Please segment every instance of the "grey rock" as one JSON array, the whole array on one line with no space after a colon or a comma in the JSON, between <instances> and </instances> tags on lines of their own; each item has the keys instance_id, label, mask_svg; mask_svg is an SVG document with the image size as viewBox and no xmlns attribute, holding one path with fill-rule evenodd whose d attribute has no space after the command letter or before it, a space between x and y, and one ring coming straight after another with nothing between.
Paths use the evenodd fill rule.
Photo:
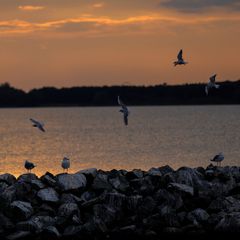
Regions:
<instances>
[{"instance_id":1,"label":"grey rock","mask_svg":"<svg viewBox=\"0 0 240 240\"><path fill-rule=\"evenodd\" d=\"M106 190L110 190L112 189L112 185L108 182L108 175L104 173L99 172L95 178L94 179L92 185L92 189L94 190L98 190L96 191L100 190L101 191Z\"/></svg>"},{"instance_id":2,"label":"grey rock","mask_svg":"<svg viewBox=\"0 0 240 240\"><path fill-rule=\"evenodd\" d=\"M161 170L160 172L159 168L152 168L148 170L147 174L151 176L155 176L160 177L162 176Z\"/></svg>"},{"instance_id":3,"label":"grey rock","mask_svg":"<svg viewBox=\"0 0 240 240\"><path fill-rule=\"evenodd\" d=\"M137 210L141 203L142 203L143 199L144 198L140 195L137 195L133 196L129 196L126 198L127 208L128 210L133 211Z\"/></svg>"},{"instance_id":4,"label":"grey rock","mask_svg":"<svg viewBox=\"0 0 240 240\"><path fill-rule=\"evenodd\" d=\"M42 189L38 191L37 195L42 201L46 202L50 202L55 203L59 201L59 196L57 192L56 192L54 188L49 188L51 187L43 189Z\"/></svg>"},{"instance_id":5,"label":"grey rock","mask_svg":"<svg viewBox=\"0 0 240 240\"><path fill-rule=\"evenodd\" d=\"M189 186L185 184L173 183L171 183L168 185L168 189L174 190L179 192L182 193L192 196L194 195L194 191L193 187Z\"/></svg>"},{"instance_id":6,"label":"grey rock","mask_svg":"<svg viewBox=\"0 0 240 240\"><path fill-rule=\"evenodd\" d=\"M203 209L198 208L188 213L187 217L189 221L191 221L193 223L196 221L200 223L203 223L207 221L209 217L209 214Z\"/></svg>"},{"instance_id":7,"label":"grey rock","mask_svg":"<svg viewBox=\"0 0 240 240\"><path fill-rule=\"evenodd\" d=\"M61 174L57 176L57 182L59 187L61 191L67 191L84 189L86 187L87 183L86 177L82 174L78 173L80 174Z\"/></svg>"},{"instance_id":8,"label":"grey rock","mask_svg":"<svg viewBox=\"0 0 240 240\"><path fill-rule=\"evenodd\" d=\"M54 218L47 216L34 216L29 219L30 220L19 222L17 223L16 228L21 231L28 231L34 233L38 233L42 231L44 227L50 226L55 224L55 222L56 222Z\"/></svg>"},{"instance_id":9,"label":"grey rock","mask_svg":"<svg viewBox=\"0 0 240 240\"><path fill-rule=\"evenodd\" d=\"M166 165L158 168L162 174L163 175L167 174L168 173L174 172L174 170L168 165Z\"/></svg>"},{"instance_id":10,"label":"grey rock","mask_svg":"<svg viewBox=\"0 0 240 240\"><path fill-rule=\"evenodd\" d=\"M81 216L80 215L80 211L77 204L75 203L65 203L61 205L58 210L58 215L61 217L69 218L74 216L73 215Z\"/></svg>"},{"instance_id":11,"label":"grey rock","mask_svg":"<svg viewBox=\"0 0 240 240\"><path fill-rule=\"evenodd\" d=\"M170 192L165 189L159 189L153 196L153 197L158 204L158 205L163 206L161 205L166 205L171 207L175 209L178 209L182 207L184 203L183 202L182 198L180 194L175 192Z\"/></svg>"},{"instance_id":12,"label":"grey rock","mask_svg":"<svg viewBox=\"0 0 240 240\"><path fill-rule=\"evenodd\" d=\"M36 179L37 180L33 180L32 179L31 184L33 187L34 188L38 190L41 189L45 188L45 186L40 180Z\"/></svg>"},{"instance_id":13,"label":"grey rock","mask_svg":"<svg viewBox=\"0 0 240 240\"><path fill-rule=\"evenodd\" d=\"M17 240L30 239L31 237L31 233L27 231L18 231L16 232L11 234L6 237L7 240Z\"/></svg>"},{"instance_id":14,"label":"grey rock","mask_svg":"<svg viewBox=\"0 0 240 240\"><path fill-rule=\"evenodd\" d=\"M135 169L126 173L126 176L128 180L131 180L139 178L143 178L144 174L145 173L141 170L139 169Z\"/></svg>"},{"instance_id":15,"label":"grey rock","mask_svg":"<svg viewBox=\"0 0 240 240\"><path fill-rule=\"evenodd\" d=\"M222 211L224 211L228 213L236 212L240 211L240 200L230 196L228 197L220 197L212 201L208 208L208 212L209 211L213 213L216 213Z\"/></svg>"},{"instance_id":16,"label":"grey rock","mask_svg":"<svg viewBox=\"0 0 240 240\"><path fill-rule=\"evenodd\" d=\"M121 212L107 205L99 204L97 204L93 206L93 211L94 217L98 218L102 220L106 226L111 225L115 222L114 221L118 220L122 217L119 215L122 215Z\"/></svg>"},{"instance_id":17,"label":"grey rock","mask_svg":"<svg viewBox=\"0 0 240 240\"><path fill-rule=\"evenodd\" d=\"M216 231L223 232L229 232L227 233L236 232L240 233L240 212L234 212L236 213L227 214L223 217L221 221L219 222L215 228Z\"/></svg>"},{"instance_id":18,"label":"grey rock","mask_svg":"<svg viewBox=\"0 0 240 240\"><path fill-rule=\"evenodd\" d=\"M56 186L56 180L55 176L48 172L45 172L47 173L40 178L42 182L49 186L54 187Z\"/></svg>"},{"instance_id":19,"label":"grey rock","mask_svg":"<svg viewBox=\"0 0 240 240\"><path fill-rule=\"evenodd\" d=\"M123 207L126 203L126 196L124 194L118 193L107 193L105 196L105 203L109 206L115 208L113 209L123 208Z\"/></svg>"},{"instance_id":20,"label":"grey rock","mask_svg":"<svg viewBox=\"0 0 240 240\"><path fill-rule=\"evenodd\" d=\"M0 182L4 182L8 184L9 185L11 185L15 183L16 181L16 177L8 173L0 175Z\"/></svg>"},{"instance_id":21,"label":"grey rock","mask_svg":"<svg viewBox=\"0 0 240 240\"><path fill-rule=\"evenodd\" d=\"M28 218L32 215L34 211L30 203L29 202L17 201L13 201L10 206L11 210L12 213L15 218L15 219L24 220Z\"/></svg>"},{"instance_id":22,"label":"grey rock","mask_svg":"<svg viewBox=\"0 0 240 240\"><path fill-rule=\"evenodd\" d=\"M120 175L114 178L110 178L109 181L115 189L121 192L127 192L125 191L129 190L130 185L129 184L129 183L124 176Z\"/></svg>"},{"instance_id":23,"label":"grey rock","mask_svg":"<svg viewBox=\"0 0 240 240\"><path fill-rule=\"evenodd\" d=\"M55 226L49 226L45 228L44 228L42 232L41 233L41 238L44 239L50 239L48 240L52 239L50 240L58 239L62 236L61 235L58 230Z\"/></svg>"},{"instance_id":24,"label":"grey rock","mask_svg":"<svg viewBox=\"0 0 240 240\"><path fill-rule=\"evenodd\" d=\"M87 168L89 169L85 169L78 172L77 171L77 175L78 173L83 174L87 177L95 178L97 175L97 169L95 168Z\"/></svg>"},{"instance_id":25,"label":"grey rock","mask_svg":"<svg viewBox=\"0 0 240 240\"><path fill-rule=\"evenodd\" d=\"M73 194L69 193L63 193L61 196L60 202L63 203L80 203L82 201L81 198L78 197Z\"/></svg>"},{"instance_id":26,"label":"grey rock","mask_svg":"<svg viewBox=\"0 0 240 240\"><path fill-rule=\"evenodd\" d=\"M18 177L17 180L19 182L26 182L30 183L32 180L37 180L38 178L35 174L31 173L26 173L28 174L23 174Z\"/></svg>"},{"instance_id":27,"label":"grey rock","mask_svg":"<svg viewBox=\"0 0 240 240\"><path fill-rule=\"evenodd\" d=\"M150 196L149 196L145 198L144 198L141 205L140 206L138 210L139 213L143 215L148 215L152 213L156 207L157 205L155 200Z\"/></svg>"}]
</instances>

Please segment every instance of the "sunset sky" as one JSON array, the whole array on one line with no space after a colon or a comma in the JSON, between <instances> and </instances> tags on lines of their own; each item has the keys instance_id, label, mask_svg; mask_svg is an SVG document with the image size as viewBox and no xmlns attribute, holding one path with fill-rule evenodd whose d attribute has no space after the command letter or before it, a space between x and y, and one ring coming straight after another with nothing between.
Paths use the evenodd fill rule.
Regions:
<instances>
[{"instance_id":1,"label":"sunset sky","mask_svg":"<svg viewBox=\"0 0 240 240\"><path fill-rule=\"evenodd\" d=\"M63 87L93 85L118 85L122 84L137 85L149 85L166 83L171 84L193 82L207 82L210 75L217 73L217 80L240 80L240 0L234 0L85 0L0 0L0 82L7 82L16 87L27 90L37 87L48 86ZM184 58L189 64L182 66L172 67L179 49L183 49Z\"/></svg>"}]
</instances>

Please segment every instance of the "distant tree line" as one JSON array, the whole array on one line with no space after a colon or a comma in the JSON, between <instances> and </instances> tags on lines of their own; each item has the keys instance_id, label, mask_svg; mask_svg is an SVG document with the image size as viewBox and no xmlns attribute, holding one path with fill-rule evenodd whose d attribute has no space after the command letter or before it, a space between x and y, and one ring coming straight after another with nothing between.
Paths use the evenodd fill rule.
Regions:
<instances>
[{"instance_id":1,"label":"distant tree line","mask_svg":"<svg viewBox=\"0 0 240 240\"><path fill-rule=\"evenodd\" d=\"M117 96L119 95L126 105L189 105L220 104L240 104L240 80L234 82L230 81L220 82L220 89L211 89L207 97L204 90L206 84L188 84L171 86L166 84L153 86L119 86L87 87L79 87L63 88L45 87L38 89L34 89L28 92L14 88L7 83L0 84L0 107L29 107L52 106L112 106L117 105Z\"/></svg>"}]
</instances>

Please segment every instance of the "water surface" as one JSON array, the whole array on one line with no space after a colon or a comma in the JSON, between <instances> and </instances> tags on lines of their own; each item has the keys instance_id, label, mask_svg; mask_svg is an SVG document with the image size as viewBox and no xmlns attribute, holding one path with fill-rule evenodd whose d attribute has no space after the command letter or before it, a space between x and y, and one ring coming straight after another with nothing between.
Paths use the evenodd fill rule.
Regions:
<instances>
[{"instance_id":1,"label":"water surface","mask_svg":"<svg viewBox=\"0 0 240 240\"><path fill-rule=\"evenodd\" d=\"M136 168L147 169L168 164L174 168L185 166L193 167L200 166L207 166L211 157L222 150L225 155L224 165L240 165L240 126L240 112L239 105L234 106L172 106L150 107L130 107L129 127L124 127L119 107L59 108L32 108L10 109L0 109L0 173L9 172L16 175L26 172L23 166L25 160L33 161L37 166L33 172L39 175L43 174L47 171L54 173L62 173L61 164L62 157L66 156L71 159L71 167L70 172L75 172L83 168L94 167L107 170L113 168L130 170ZM29 118L31 117L45 122L46 132L44 133L32 127Z\"/></svg>"}]
</instances>

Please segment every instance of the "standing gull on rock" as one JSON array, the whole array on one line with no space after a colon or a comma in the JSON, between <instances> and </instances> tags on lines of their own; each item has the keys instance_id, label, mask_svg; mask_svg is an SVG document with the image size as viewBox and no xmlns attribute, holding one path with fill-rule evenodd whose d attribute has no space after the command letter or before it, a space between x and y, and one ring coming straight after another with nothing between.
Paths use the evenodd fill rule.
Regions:
<instances>
[{"instance_id":1,"label":"standing gull on rock","mask_svg":"<svg viewBox=\"0 0 240 240\"><path fill-rule=\"evenodd\" d=\"M211 161L216 162L218 167L219 164L221 167L221 163L224 159L224 156L222 152L216 155L215 156L212 160L211 158Z\"/></svg>"},{"instance_id":2,"label":"standing gull on rock","mask_svg":"<svg viewBox=\"0 0 240 240\"><path fill-rule=\"evenodd\" d=\"M177 58L178 60L174 62L174 66L180 65L184 65L188 63L186 62L185 62L182 56L183 52L182 49L181 49L178 54Z\"/></svg>"},{"instance_id":3,"label":"standing gull on rock","mask_svg":"<svg viewBox=\"0 0 240 240\"><path fill-rule=\"evenodd\" d=\"M44 132L45 132L45 129L42 127L44 127L44 123L42 123L31 118L30 117L30 121L33 123L33 127L36 127L40 130Z\"/></svg>"},{"instance_id":4,"label":"standing gull on rock","mask_svg":"<svg viewBox=\"0 0 240 240\"><path fill-rule=\"evenodd\" d=\"M62 164L61 165L65 172L65 169L67 173L68 172L68 168L70 168L70 159L69 159L66 157L64 157L62 161Z\"/></svg>"},{"instance_id":5,"label":"standing gull on rock","mask_svg":"<svg viewBox=\"0 0 240 240\"><path fill-rule=\"evenodd\" d=\"M30 171L35 167L37 166L33 163L26 160L24 166L28 171L28 172L32 172Z\"/></svg>"},{"instance_id":6,"label":"standing gull on rock","mask_svg":"<svg viewBox=\"0 0 240 240\"><path fill-rule=\"evenodd\" d=\"M127 126L128 125L128 121L129 111L125 104L121 101L120 97L118 95L118 103L122 108L122 109L118 111L123 113L124 121L125 125Z\"/></svg>"},{"instance_id":7,"label":"standing gull on rock","mask_svg":"<svg viewBox=\"0 0 240 240\"><path fill-rule=\"evenodd\" d=\"M211 76L208 83L205 87L205 91L206 95L208 95L209 89L214 87L215 88L217 89L221 86L219 85L218 85L215 83L217 74L216 74L212 76Z\"/></svg>"}]
</instances>

